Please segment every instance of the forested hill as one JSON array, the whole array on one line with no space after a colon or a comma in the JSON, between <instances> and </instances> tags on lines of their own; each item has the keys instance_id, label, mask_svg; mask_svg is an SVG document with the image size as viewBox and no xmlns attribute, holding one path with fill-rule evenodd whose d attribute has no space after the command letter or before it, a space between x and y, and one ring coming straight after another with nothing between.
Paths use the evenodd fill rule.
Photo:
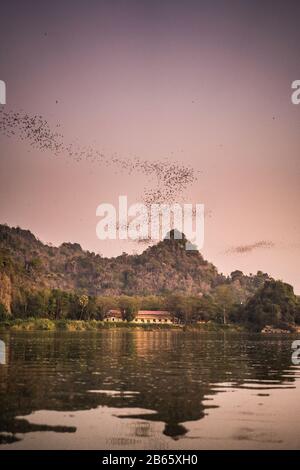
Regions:
<instances>
[{"instance_id":1,"label":"forested hill","mask_svg":"<svg viewBox=\"0 0 300 470\"><path fill-rule=\"evenodd\" d=\"M90 295L115 296L124 294L129 295L162 295L170 293L180 293L196 295L212 293L221 286L230 286L237 301L245 299L255 292L264 282L269 277L259 271L256 276L245 276L239 271L235 271L229 278L219 274L215 266L204 259L198 251L185 251L185 240L166 239L148 248L141 255L130 255L124 254L114 258L104 258L97 254L83 250L78 243L64 243L58 247L49 246L38 240L30 231L19 228L11 228L6 225L0 225L0 302L8 307L13 294L20 290L45 289L57 288L68 291L79 291Z\"/></svg>"}]
</instances>

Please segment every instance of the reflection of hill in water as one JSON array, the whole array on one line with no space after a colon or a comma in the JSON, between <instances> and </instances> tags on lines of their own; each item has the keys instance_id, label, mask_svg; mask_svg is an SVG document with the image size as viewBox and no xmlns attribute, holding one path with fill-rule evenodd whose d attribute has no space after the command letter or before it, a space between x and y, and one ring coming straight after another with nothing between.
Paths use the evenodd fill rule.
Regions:
<instances>
[{"instance_id":1,"label":"reflection of hill in water","mask_svg":"<svg viewBox=\"0 0 300 470\"><path fill-rule=\"evenodd\" d=\"M165 423L164 433L176 439L187 432L184 422L202 419L210 407L209 397L224 390L221 383L226 383L226 387L250 387L258 390L290 386L295 378L295 373L291 367L291 339L273 338L254 335L184 333L180 331L130 331L106 331L95 333L20 333L3 336L8 350L8 365L0 367L0 442L12 442L17 439L16 434L38 431L75 432L77 428L31 424L23 417L39 410L76 411L105 406L123 409L121 418L129 417ZM145 413L134 415L129 412L134 408L144 409Z\"/></svg>"}]
</instances>

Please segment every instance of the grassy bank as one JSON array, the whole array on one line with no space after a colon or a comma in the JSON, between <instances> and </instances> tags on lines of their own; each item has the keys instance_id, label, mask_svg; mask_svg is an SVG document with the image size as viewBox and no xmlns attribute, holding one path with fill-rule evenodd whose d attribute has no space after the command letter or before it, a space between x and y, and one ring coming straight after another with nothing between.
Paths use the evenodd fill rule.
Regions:
<instances>
[{"instance_id":1,"label":"grassy bank","mask_svg":"<svg viewBox=\"0 0 300 470\"><path fill-rule=\"evenodd\" d=\"M34 319L36 318L30 318L28 319L13 319L0 322L0 329L4 330L21 331L93 331L105 329L136 328L141 328L149 330L158 329L172 329L179 327L171 324L138 324L122 322L106 322L94 320L90 320L86 321L82 320L52 320L44 318Z\"/></svg>"},{"instance_id":2,"label":"grassy bank","mask_svg":"<svg viewBox=\"0 0 300 470\"><path fill-rule=\"evenodd\" d=\"M244 325L238 324L222 324L211 322L207 322L209 323L203 323L187 325L183 326L183 329L189 331L193 331L214 332L226 331L239 332L243 332L247 331L246 327Z\"/></svg>"},{"instance_id":3,"label":"grassy bank","mask_svg":"<svg viewBox=\"0 0 300 470\"><path fill-rule=\"evenodd\" d=\"M0 329L4 330L21 331L95 331L105 329L137 329L154 330L179 329L185 331L201 331L205 332L230 331L245 331L244 327L240 325L223 325L210 322L205 324L184 325L160 324L141 324L121 322L106 322L94 320L90 320L86 321L82 320L52 320L45 318L30 318L26 319L11 319L0 322Z\"/></svg>"}]
</instances>

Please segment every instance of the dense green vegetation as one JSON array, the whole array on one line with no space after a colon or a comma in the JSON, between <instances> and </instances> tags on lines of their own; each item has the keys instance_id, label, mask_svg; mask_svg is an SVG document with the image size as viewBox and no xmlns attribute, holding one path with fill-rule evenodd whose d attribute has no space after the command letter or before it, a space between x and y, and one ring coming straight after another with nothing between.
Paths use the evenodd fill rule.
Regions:
<instances>
[{"instance_id":1,"label":"dense green vegetation","mask_svg":"<svg viewBox=\"0 0 300 470\"><path fill-rule=\"evenodd\" d=\"M211 322L218 324L243 324L254 330L260 330L266 325L287 329L292 325L300 322L300 303L291 286L280 281L268 280L245 304L236 302L231 286L223 286L211 295L204 295L200 297L175 294L164 296L148 296L144 297L128 296L111 297L107 296L89 296L85 294L68 292L57 289L51 290L47 289L31 291L24 291L14 301L12 308L13 315L9 314L5 307L0 303L0 320L8 320L14 318L33 321L32 320L49 321L75 322L73 326L78 322L102 322L109 310L120 308L124 319L129 322L134 319L139 309L155 310L160 309L167 310L172 313L179 323L189 325L202 321ZM37 323L39 329L44 329ZM98 328L95 323L93 328Z\"/></svg>"},{"instance_id":2,"label":"dense green vegetation","mask_svg":"<svg viewBox=\"0 0 300 470\"><path fill-rule=\"evenodd\" d=\"M7 319L9 314L8 313L7 309L5 307L1 302L0 305L0 321L6 320Z\"/></svg>"},{"instance_id":3,"label":"dense green vegetation","mask_svg":"<svg viewBox=\"0 0 300 470\"><path fill-rule=\"evenodd\" d=\"M238 320L245 322L252 328L259 330L266 325L272 325L279 328L288 329L291 324L300 324L300 301L294 293L292 286L281 281L272 280L265 283L263 287L246 303L245 307L241 309Z\"/></svg>"},{"instance_id":4,"label":"dense green vegetation","mask_svg":"<svg viewBox=\"0 0 300 470\"><path fill-rule=\"evenodd\" d=\"M45 289L41 290L23 290L19 291L19 295L13 299L12 310L12 317L23 319L32 318L47 318L51 320L59 320L63 319L78 320L95 320L102 321L110 310L120 308L124 320L130 321L134 319L139 309L146 310L168 310L183 323L189 324L201 320L205 321L212 320L221 323L223 322L223 304L211 295L203 295L202 297L186 296L178 294L174 294L163 296L147 296L143 297L135 296L120 296L116 297L108 296L91 296L84 294L63 291L59 289ZM11 316L2 305L3 312L2 317L6 318Z\"/></svg>"}]
</instances>

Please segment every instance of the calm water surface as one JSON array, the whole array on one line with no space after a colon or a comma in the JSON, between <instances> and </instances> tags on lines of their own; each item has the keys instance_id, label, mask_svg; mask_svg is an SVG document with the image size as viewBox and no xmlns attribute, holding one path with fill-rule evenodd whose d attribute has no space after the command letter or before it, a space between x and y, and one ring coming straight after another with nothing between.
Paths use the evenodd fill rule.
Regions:
<instances>
[{"instance_id":1,"label":"calm water surface","mask_svg":"<svg viewBox=\"0 0 300 470\"><path fill-rule=\"evenodd\" d=\"M0 333L0 338L6 345L5 364L0 365L0 449L218 449L261 449L300 448L300 367L291 363L291 342L298 337L286 335L280 336L249 335L229 333L189 333L180 331L106 330L98 332L31 332Z\"/></svg>"}]
</instances>

